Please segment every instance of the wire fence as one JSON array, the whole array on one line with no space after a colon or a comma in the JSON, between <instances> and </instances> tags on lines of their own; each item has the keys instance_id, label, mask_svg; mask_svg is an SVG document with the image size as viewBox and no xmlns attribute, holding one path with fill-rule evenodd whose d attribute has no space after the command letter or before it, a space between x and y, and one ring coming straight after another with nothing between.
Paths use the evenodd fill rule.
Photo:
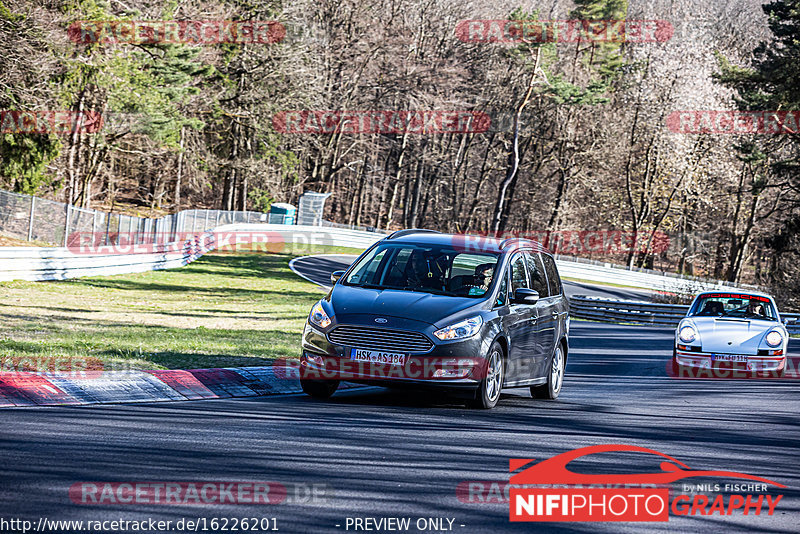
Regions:
<instances>
[{"instance_id":1,"label":"wire fence","mask_svg":"<svg viewBox=\"0 0 800 534\"><path fill-rule=\"evenodd\" d=\"M202 210L187 210L157 218L146 218L82 208L75 206L31 196L0 190L0 233L6 236L29 241L35 241L60 246L68 246L75 238L85 242L89 236L96 245L115 245L122 239L129 243L167 243L175 241L181 234L201 232L224 224L259 223L270 223L270 214L248 211Z\"/></svg>"}]
</instances>

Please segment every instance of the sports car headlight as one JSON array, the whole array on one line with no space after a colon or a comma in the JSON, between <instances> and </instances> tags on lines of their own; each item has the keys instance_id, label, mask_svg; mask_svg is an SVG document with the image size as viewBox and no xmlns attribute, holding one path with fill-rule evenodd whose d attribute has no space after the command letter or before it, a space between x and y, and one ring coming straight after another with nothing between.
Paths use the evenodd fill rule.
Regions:
<instances>
[{"instance_id":1,"label":"sports car headlight","mask_svg":"<svg viewBox=\"0 0 800 534\"><path fill-rule=\"evenodd\" d=\"M309 321L314 324L322 328L328 327L332 322L322 306L321 302L317 302L313 307L310 313L309 317Z\"/></svg>"},{"instance_id":2,"label":"sports car headlight","mask_svg":"<svg viewBox=\"0 0 800 534\"><path fill-rule=\"evenodd\" d=\"M697 332L695 328L690 325L686 325L681 328L679 332L679 339L686 343L690 343L695 340L697 336Z\"/></svg>"},{"instance_id":3,"label":"sports car headlight","mask_svg":"<svg viewBox=\"0 0 800 534\"><path fill-rule=\"evenodd\" d=\"M481 316L477 316L472 318L450 325L434 332L434 334L438 339L443 340L463 339L475 335L479 330L483 322Z\"/></svg>"},{"instance_id":4,"label":"sports car headlight","mask_svg":"<svg viewBox=\"0 0 800 534\"><path fill-rule=\"evenodd\" d=\"M768 345L772 347L776 347L780 345L783 341L783 337L780 332L773 330L766 335L765 340Z\"/></svg>"}]
</instances>

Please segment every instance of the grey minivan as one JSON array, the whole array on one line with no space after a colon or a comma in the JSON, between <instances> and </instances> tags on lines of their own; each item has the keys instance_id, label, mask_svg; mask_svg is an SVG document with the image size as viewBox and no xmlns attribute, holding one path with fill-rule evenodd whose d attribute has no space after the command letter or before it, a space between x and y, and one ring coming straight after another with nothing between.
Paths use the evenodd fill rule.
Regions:
<instances>
[{"instance_id":1,"label":"grey minivan","mask_svg":"<svg viewBox=\"0 0 800 534\"><path fill-rule=\"evenodd\" d=\"M314 397L327 398L335 392L341 380L391 386L443 388L466 398L472 406L489 409L497 405L502 387L529 387L534 398L557 399L562 387L569 348L569 308L554 259L538 242L522 239L499 239L448 234L425 230L402 230L385 237L363 253L347 270L332 273L333 286L328 295L313 306L303 331L300 367L303 391Z\"/></svg>"}]
</instances>

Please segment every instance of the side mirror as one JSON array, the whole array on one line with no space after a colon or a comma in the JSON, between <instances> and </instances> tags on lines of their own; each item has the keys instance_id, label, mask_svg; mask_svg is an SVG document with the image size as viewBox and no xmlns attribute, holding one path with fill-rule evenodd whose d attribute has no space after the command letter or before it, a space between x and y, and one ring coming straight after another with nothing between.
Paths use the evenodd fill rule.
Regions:
<instances>
[{"instance_id":1,"label":"side mirror","mask_svg":"<svg viewBox=\"0 0 800 534\"><path fill-rule=\"evenodd\" d=\"M534 304L539 301L540 296L538 291L527 288L518 288L514 293L512 301L513 303L522 304L526 304L530 305Z\"/></svg>"},{"instance_id":2,"label":"side mirror","mask_svg":"<svg viewBox=\"0 0 800 534\"><path fill-rule=\"evenodd\" d=\"M786 325L796 325L797 323L797 318L793 318L786 317L782 318L782 322Z\"/></svg>"},{"instance_id":3,"label":"side mirror","mask_svg":"<svg viewBox=\"0 0 800 534\"><path fill-rule=\"evenodd\" d=\"M331 273L330 279L332 284L336 284L339 279L344 275L346 271L340 270L339 271L335 271Z\"/></svg>"}]
</instances>

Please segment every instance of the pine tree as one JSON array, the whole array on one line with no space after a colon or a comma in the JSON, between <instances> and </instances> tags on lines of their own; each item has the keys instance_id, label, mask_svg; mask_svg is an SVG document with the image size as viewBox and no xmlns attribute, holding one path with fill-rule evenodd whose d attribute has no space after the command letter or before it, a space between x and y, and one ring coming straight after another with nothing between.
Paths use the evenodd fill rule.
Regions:
<instances>
[{"instance_id":1,"label":"pine tree","mask_svg":"<svg viewBox=\"0 0 800 534\"><path fill-rule=\"evenodd\" d=\"M764 241L764 246L773 252L768 259L770 280L788 296L798 297L797 281L800 276L797 259L800 253L800 136L795 130L794 135L751 135L737 145L738 157L751 179L740 187L736 194L748 193L756 197L771 189L777 190L784 197L782 213L774 213L770 221L775 227ZM763 42L755 48L751 67L742 67L734 65L722 56L718 55L720 70L714 77L721 83L733 89L735 103L740 111L800 111L800 0L775 0L761 7L768 17L768 24L773 36L772 42Z\"/></svg>"}]
</instances>

